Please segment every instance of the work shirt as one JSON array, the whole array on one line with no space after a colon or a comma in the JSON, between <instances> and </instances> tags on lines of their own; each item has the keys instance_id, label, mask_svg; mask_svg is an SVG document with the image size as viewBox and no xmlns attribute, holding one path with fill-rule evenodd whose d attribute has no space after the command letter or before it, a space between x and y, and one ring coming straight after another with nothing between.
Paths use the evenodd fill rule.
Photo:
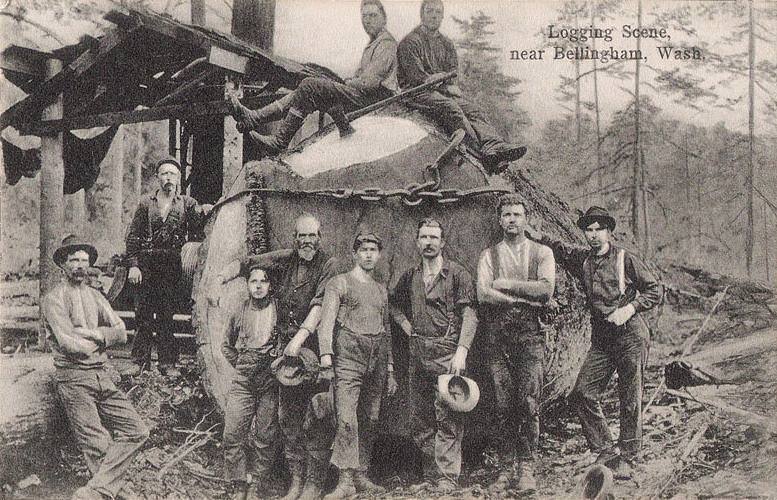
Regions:
<instances>
[{"instance_id":1,"label":"work shirt","mask_svg":"<svg viewBox=\"0 0 777 500\"><path fill-rule=\"evenodd\" d=\"M437 337L452 336L458 339L459 345L469 348L474 338L477 322L474 314L465 315L465 308L474 308L475 297L473 280L469 272L459 263L442 258L441 267L427 286L425 279L425 270L422 263L406 271L399 279L391 294L391 301L397 313L395 317L399 321L409 318L413 329L413 334L428 337Z\"/></svg>"},{"instance_id":2,"label":"work shirt","mask_svg":"<svg viewBox=\"0 0 777 500\"><path fill-rule=\"evenodd\" d=\"M456 71L458 66L457 54L454 43L447 37L438 31L430 31L420 25L408 34L399 44L397 49L398 71L398 78L401 88L410 88L424 83L428 77L436 73Z\"/></svg>"},{"instance_id":3,"label":"work shirt","mask_svg":"<svg viewBox=\"0 0 777 500\"><path fill-rule=\"evenodd\" d=\"M555 261L552 250L546 246L526 239L516 247L509 246L504 240L496 245L496 254L499 261L495 266L492 258L492 252L490 248L483 251L479 259L477 275L479 294L484 289L493 288L493 281L497 279L504 279L534 282L533 286L527 285L524 296L519 296L511 292L503 292L515 299L519 303L540 306L545 305L552 295L555 285ZM481 303L494 303L487 296L479 297ZM495 273L496 266L500 272Z\"/></svg>"},{"instance_id":4,"label":"work shirt","mask_svg":"<svg viewBox=\"0 0 777 500\"><path fill-rule=\"evenodd\" d=\"M222 346L222 352L233 367L239 368L245 365L255 365L257 355L264 355L269 353L275 345L276 341L277 310L275 302L271 299L261 306L249 298L230 316L224 342Z\"/></svg>"},{"instance_id":5,"label":"work shirt","mask_svg":"<svg viewBox=\"0 0 777 500\"><path fill-rule=\"evenodd\" d=\"M398 92L397 73L397 42L388 31L384 29L372 40L368 43L363 52L359 66L356 71L353 78L348 80L348 85L365 90L375 89L382 87L392 92Z\"/></svg>"},{"instance_id":6,"label":"work shirt","mask_svg":"<svg viewBox=\"0 0 777 500\"><path fill-rule=\"evenodd\" d=\"M337 261L325 252L319 249L310 261L303 259L295 249L285 249L248 257L241 262L243 275L248 266L257 264L268 270L273 277L273 282L278 284L275 295L278 306L278 326L285 335L293 335L303 324L311 308L322 305L326 283L336 274ZM307 330L311 331L316 329L310 326Z\"/></svg>"},{"instance_id":7,"label":"work shirt","mask_svg":"<svg viewBox=\"0 0 777 500\"><path fill-rule=\"evenodd\" d=\"M172 199L170 209L166 218L162 219L158 196L159 190L153 193L142 197L135 212L126 241L126 252L129 266L138 266L142 268L151 263L155 254L173 255L179 257L181 248L187 240L187 235L201 227L205 219L205 215L201 207L193 197L178 194Z\"/></svg>"},{"instance_id":8,"label":"work shirt","mask_svg":"<svg viewBox=\"0 0 777 500\"><path fill-rule=\"evenodd\" d=\"M74 286L69 283L63 282L45 295L42 301L42 325L46 334L47 341L51 342L55 368L100 368L107 360L106 349L111 346L125 343L127 339L125 325L101 293L85 284ZM104 338L104 342L99 344L87 338L80 332L75 332L76 328L100 331Z\"/></svg>"},{"instance_id":9,"label":"work shirt","mask_svg":"<svg viewBox=\"0 0 777 500\"><path fill-rule=\"evenodd\" d=\"M322 307L321 322L319 329L319 342L321 355L333 354L332 344L335 327L346 330L357 335L372 336L377 336L389 331L388 293L386 286L371 279L365 282L359 281L350 272L335 276L327 283Z\"/></svg>"}]
</instances>

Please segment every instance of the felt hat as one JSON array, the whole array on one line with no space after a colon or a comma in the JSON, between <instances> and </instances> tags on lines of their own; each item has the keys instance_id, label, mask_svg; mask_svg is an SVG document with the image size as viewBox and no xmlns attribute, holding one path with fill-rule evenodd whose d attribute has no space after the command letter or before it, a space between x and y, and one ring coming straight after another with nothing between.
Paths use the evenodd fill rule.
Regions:
<instances>
[{"instance_id":1,"label":"felt hat","mask_svg":"<svg viewBox=\"0 0 777 500\"><path fill-rule=\"evenodd\" d=\"M615 218L610 215L608 211L604 208L596 206L592 206L577 220L577 226L584 231L587 227L595 222L598 222L605 227L609 228L611 231L615 229L616 223Z\"/></svg>"},{"instance_id":2,"label":"felt hat","mask_svg":"<svg viewBox=\"0 0 777 500\"><path fill-rule=\"evenodd\" d=\"M67 256L72 253L81 250L86 252L89 256L89 263L90 267L94 266L98 256L96 248L90 244L82 240L77 236L73 234L68 234L63 239L60 247L55 250L53 255L53 259L56 264L61 267L67 259Z\"/></svg>"},{"instance_id":3,"label":"felt hat","mask_svg":"<svg viewBox=\"0 0 777 500\"><path fill-rule=\"evenodd\" d=\"M451 374L438 375L438 391L442 400L453 410L459 412L469 412L477 405L480 395L480 391L478 386L474 380L463 376Z\"/></svg>"},{"instance_id":4,"label":"felt hat","mask_svg":"<svg viewBox=\"0 0 777 500\"><path fill-rule=\"evenodd\" d=\"M314 383L317 379L320 368L317 355L311 350L306 348L300 348L299 356L293 357L282 355L271 364L271 370L273 374L282 385L287 386L296 386L305 383Z\"/></svg>"},{"instance_id":5,"label":"felt hat","mask_svg":"<svg viewBox=\"0 0 777 500\"><path fill-rule=\"evenodd\" d=\"M585 499L603 500L613 498L611 492L613 485L613 473L608 467L603 464L595 464L587 471L582 481L581 486L580 496Z\"/></svg>"}]
</instances>

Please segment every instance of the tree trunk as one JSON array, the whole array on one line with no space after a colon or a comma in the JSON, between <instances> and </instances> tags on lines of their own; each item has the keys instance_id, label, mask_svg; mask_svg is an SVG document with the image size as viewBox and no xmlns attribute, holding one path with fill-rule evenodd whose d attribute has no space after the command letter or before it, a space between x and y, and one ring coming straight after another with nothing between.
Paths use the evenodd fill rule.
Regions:
<instances>
[{"instance_id":1,"label":"tree trunk","mask_svg":"<svg viewBox=\"0 0 777 500\"><path fill-rule=\"evenodd\" d=\"M640 221L642 210L641 206L642 188L641 184L642 180L641 157L640 128L640 65L641 61L638 57L635 61L635 81L634 104L634 164L632 177L633 181L631 207L632 211L631 216L631 228L638 248L643 249L642 226ZM638 29L641 29L642 23L642 1L638 0ZM637 53L641 48L641 39L637 37L636 44Z\"/></svg>"},{"instance_id":2,"label":"tree trunk","mask_svg":"<svg viewBox=\"0 0 777 500\"><path fill-rule=\"evenodd\" d=\"M206 26L206 5L205 0L191 0L190 8L191 20L191 24L202 26Z\"/></svg>"},{"instance_id":3,"label":"tree trunk","mask_svg":"<svg viewBox=\"0 0 777 500\"><path fill-rule=\"evenodd\" d=\"M755 46L754 15L753 0L749 0L749 22L748 26L749 32L748 56L749 66L748 97L749 122L748 125L748 141L749 145L748 156L748 168L746 176L746 206L747 218L745 241L746 267L748 276L752 278L752 268L754 244L754 214L753 210L754 192L754 130L755 120L754 97L755 71Z\"/></svg>"},{"instance_id":4,"label":"tree trunk","mask_svg":"<svg viewBox=\"0 0 777 500\"><path fill-rule=\"evenodd\" d=\"M598 85L598 77L597 58L592 58L593 68L594 103L595 113L596 141L596 161L598 185L598 190L601 192L604 187L604 173L602 167L601 142L600 115ZM596 2L591 8L591 25L595 30L596 12ZM596 37L592 38L592 47L595 52L596 49ZM601 193L599 196L603 196Z\"/></svg>"},{"instance_id":5,"label":"tree trunk","mask_svg":"<svg viewBox=\"0 0 777 500\"><path fill-rule=\"evenodd\" d=\"M198 271L195 275L193 323L199 346L198 357L204 369L203 382L208 391L223 408L232 373L220 350L228 314L245 295L245 282L239 278L220 289L220 307L210 306L206 298L218 273L228 263L245 256L248 248L256 248L258 237L265 236L271 250L292 247L294 219L303 211L315 214L321 221L325 250L343 260L343 272L351 265L349 257L353 237L359 229L369 228L379 233L386 243L378 273L390 285L394 285L400 273L418 262L415 234L417 220L428 215L438 218L447 229L445 254L468 268L473 275L479 254L486 246L497 242L501 235L494 212L495 195L474 197L463 203L444 204L424 203L419 206L407 206L395 198L374 202L305 196L256 194L239 197L217 208L207 230L208 235L200 250ZM369 115L354 122L356 134L342 140L335 130L303 144L301 152L284 155L282 164L272 160L247 163L247 174L254 184L260 176L267 187L296 190L378 187L382 189L400 188L423 179L426 168L445 147L444 134L426 132L434 127L416 116L407 117ZM588 320L580 284L561 268L558 272L560 313L550 329L543 401L553 401L566 394L572 385L587 348ZM572 216L556 197L546 193L523 177L515 176L511 185L497 179L491 180L520 192L528 199L533 212L545 220L544 230L559 237L583 243ZM460 165L442 165L442 189L466 189L484 185L484 177L470 159L462 159ZM405 397L390 399L385 408L386 432L405 435L409 426ZM467 362L486 395L491 379L485 369L482 339L474 347ZM395 362L401 375L407 366L406 338L395 334ZM290 174L286 164L304 177ZM482 408L490 407L486 399Z\"/></svg>"}]
</instances>

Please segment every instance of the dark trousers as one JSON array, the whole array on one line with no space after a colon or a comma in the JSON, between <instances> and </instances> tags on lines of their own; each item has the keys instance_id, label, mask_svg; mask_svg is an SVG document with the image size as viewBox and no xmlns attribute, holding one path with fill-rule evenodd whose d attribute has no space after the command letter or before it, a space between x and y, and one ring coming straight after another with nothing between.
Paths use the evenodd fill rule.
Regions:
<instances>
[{"instance_id":1,"label":"dark trousers","mask_svg":"<svg viewBox=\"0 0 777 500\"><path fill-rule=\"evenodd\" d=\"M171 258L160 258L153 266L141 267L142 281L138 288L135 311L136 319L136 333L132 349L132 359L139 364L149 364L154 340L153 334L156 333L157 346L159 363L164 366L175 365L179 355L178 345L174 337L173 315L177 305L180 301L180 291L178 286L181 275L180 258L176 256Z\"/></svg>"},{"instance_id":2,"label":"dark trousers","mask_svg":"<svg viewBox=\"0 0 777 500\"><path fill-rule=\"evenodd\" d=\"M499 430L501 435L501 451L508 459L525 461L534 459L539 439L539 414L542 388L543 384L545 337L536 319L526 319L491 325L491 350L489 367L494 382Z\"/></svg>"},{"instance_id":3,"label":"dark trousers","mask_svg":"<svg viewBox=\"0 0 777 500\"><path fill-rule=\"evenodd\" d=\"M504 142L504 140L479 106L464 98L448 96L436 91L425 91L409 100L408 104L430 117L440 124L449 135L458 129L463 129L481 151L485 151Z\"/></svg>"},{"instance_id":4,"label":"dark trousers","mask_svg":"<svg viewBox=\"0 0 777 500\"><path fill-rule=\"evenodd\" d=\"M265 478L270 471L276 453L278 433L278 390L276 380L268 370L263 370L250 377L237 372L231 384L225 409L223 444L225 461L224 472L226 480L246 481L246 472L250 471L255 478ZM255 426L254 432L250 432L252 421Z\"/></svg>"},{"instance_id":5,"label":"dark trousers","mask_svg":"<svg viewBox=\"0 0 777 500\"><path fill-rule=\"evenodd\" d=\"M87 486L114 499L125 483L124 476L139 451L148 437L148 429L124 393L117 389L106 370L102 369L69 369L57 368L55 372L58 393L79 448L83 454L92 476Z\"/></svg>"},{"instance_id":6,"label":"dark trousers","mask_svg":"<svg viewBox=\"0 0 777 500\"><path fill-rule=\"evenodd\" d=\"M449 365L457 347L457 342L448 336L439 338L412 336L409 343L410 352L409 369L409 394L412 412L413 439L424 455L426 468L435 463L435 471L424 470L424 475L429 476L439 473L452 478L457 479L461 472L462 455L461 450L464 428L462 415L453 411L441 401L437 386L437 376L447 373Z\"/></svg>"},{"instance_id":7,"label":"dark trousers","mask_svg":"<svg viewBox=\"0 0 777 500\"><path fill-rule=\"evenodd\" d=\"M336 432L332 452L331 463L341 469L355 469L366 471L369 466L382 398L387 379L388 354L391 347L390 335L366 336L340 329L335 333L334 346L334 399L337 421Z\"/></svg>"},{"instance_id":8,"label":"dark trousers","mask_svg":"<svg viewBox=\"0 0 777 500\"><path fill-rule=\"evenodd\" d=\"M290 472L300 474L304 468L305 458L305 438L303 428L306 412L312 398L316 391L316 387L311 387L305 383L298 386L280 386L279 395L279 418L281 431L283 436L284 452Z\"/></svg>"},{"instance_id":9,"label":"dark trousers","mask_svg":"<svg viewBox=\"0 0 777 500\"><path fill-rule=\"evenodd\" d=\"M612 437L599 402L613 374L618 372L618 389L620 405L620 429L619 446L623 455L632 458L638 454L641 446L642 426L641 412L643 373L647 360L649 344L647 329L640 317L636 316L620 328L603 321L592 321L592 345L582 366L574 388L569 398L581 420L582 429L593 452L600 452L612 446Z\"/></svg>"},{"instance_id":10,"label":"dark trousers","mask_svg":"<svg viewBox=\"0 0 777 500\"><path fill-rule=\"evenodd\" d=\"M315 111L325 112L336 105L342 105L346 113L361 108L390 96L390 92L383 88L367 90L358 89L326 78L308 77L303 80L294 92L289 107L298 111L304 116Z\"/></svg>"}]
</instances>

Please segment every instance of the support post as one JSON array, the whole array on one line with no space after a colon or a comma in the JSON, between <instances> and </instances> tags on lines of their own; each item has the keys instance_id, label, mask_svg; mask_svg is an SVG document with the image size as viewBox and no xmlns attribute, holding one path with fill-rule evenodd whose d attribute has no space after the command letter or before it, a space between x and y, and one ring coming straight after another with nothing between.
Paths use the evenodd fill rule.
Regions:
<instances>
[{"instance_id":1,"label":"support post","mask_svg":"<svg viewBox=\"0 0 777 500\"><path fill-rule=\"evenodd\" d=\"M227 195L234 184L236 184L238 176L242 168L243 160L243 134L237 130L237 122L232 116L226 115L224 119L223 167L222 196ZM226 77L225 88L225 99L228 99L232 95L242 99L242 87L239 78Z\"/></svg>"},{"instance_id":2,"label":"support post","mask_svg":"<svg viewBox=\"0 0 777 500\"><path fill-rule=\"evenodd\" d=\"M58 132L54 134L41 137L41 171L40 194L40 245L39 258L40 276L39 287L41 302L44 295L56 286L60 279L60 270L54 263L52 259L53 253L60 243L62 238L64 196L63 192L64 178L62 132ZM63 98L61 92L56 100L42 111L42 119L57 119L62 117L63 109ZM55 59L49 59L46 64L46 77L50 78L62 70L62 61ZM43 345L46 340L39 336L39 344Z\"/></svg>"},{"instance_id":3,"label":"support post","mask_svg":"<svg viewBox=\"0 0 777 500\"><path fill-rule=\"evenodd\" d=\"M83 188L75 193L64 196L64 211L65 231L76 234L82 237L85 236L84 231L86 219L86 213L85 194Z\"/></svg>"}]
</instances>

